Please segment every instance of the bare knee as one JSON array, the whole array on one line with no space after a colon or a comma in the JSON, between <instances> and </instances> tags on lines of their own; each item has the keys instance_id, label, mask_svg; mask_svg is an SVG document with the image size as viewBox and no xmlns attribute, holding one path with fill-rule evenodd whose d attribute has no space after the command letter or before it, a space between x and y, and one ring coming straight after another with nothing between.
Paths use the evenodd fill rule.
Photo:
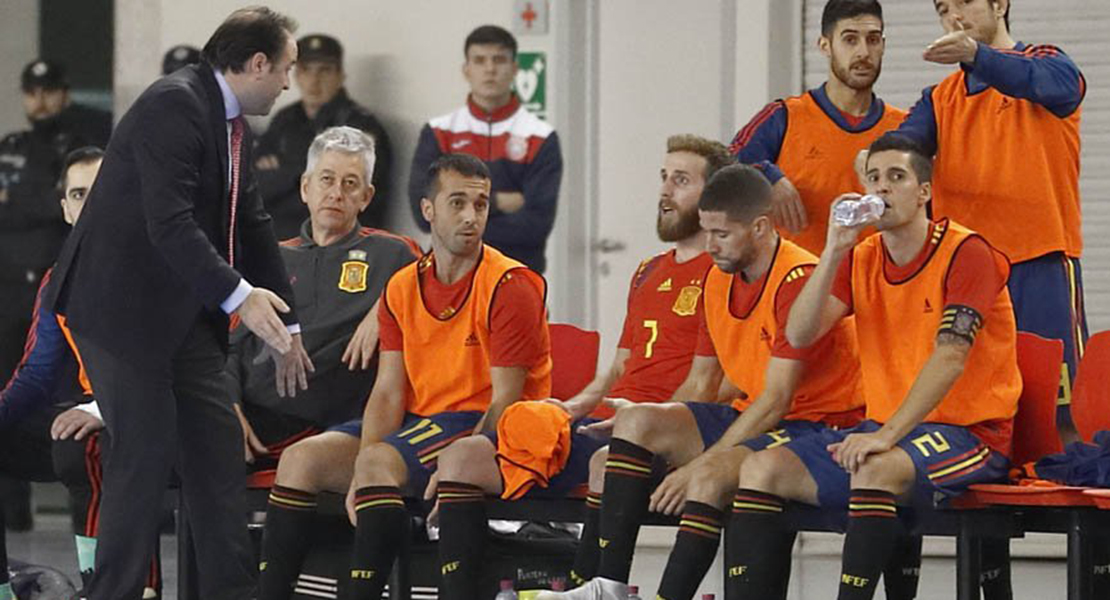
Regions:
<instances>
[{"instance_id":1,"label":"bare knee","mask_svg":"<svg viewBox=\"0 0 1110 600\"><path fill-rule=\"evenodd\" d=\"M598 494L604 490L605 468L608 457L608 445L598 450L592 455L589 465L589 491Z\"/></svg>"},{"instance_id":2,"label":"bare knee","mask_svg":"<svg viewBox=\"0 0 1110 600\"><path fill-rule=\"evenodd\" d=\"M762 492L785 498L816 504L817 500L816 484L804 466L794 453L784 448L777 448L754 453L745 460L739 470L739 487Z\"/></svg>"},{"instance_id":3,"label":"bare knee","mask_svg":"<svg viewBox=\"0 0 1110 600\"><path fill-rule=\"evenodd\" d=\"M338 455L346 455L350 453L340 450L346 440L330 437L325 434L304 439L288 447L282 453L278 465L275 482L280 485L312 493L316 493L324 490L332 477L328 476ZM342 470L349 475L349 463ZM353 442L357 446L357 439Z\"/></svg>"},{"instance_id":4,"label":"bare knee","mask_svg":"<svg viewBox=\"0 0 1110 600\"><path fill-rule=\"evenodd\" d=\"M613 437L628 441L643 447L654 453L664 453L667 449L667 442L674 432L674 414L676 407L671 406L644 404L637 404L620 409L615 415Z\"/></svg>"},{"instance_id":5,"label":"bare knee","mask_svg":"<svg viewBox=\"0 0 1110 600\"><path fill-rule=\"evenodd\" d=\"M370 486L403 486L407 481L407 469L403 460L398 451L388 444L380 442L365 447L360 450L355 462L354 478L357 486L361 487Z\"/></svg>"},{"instance_id":6,"label":"bare knee","mask_svg":"<svg viewBox=\"0 0 1110 600\"><path fill-rule=\"evenodd\" d=\"M879 454L870 455L852 476L851 485L853 489L862 489L883 490L899 496L906 494L911 490L915 479L915 470L912 460L904 451L897 447L889 451Z\"/></svg>"},{"instance_id":7,"label":"bare knee","mask_svg":"<svg viewBox=\"0 0 1110 600\"><path fill-rule=\"evenodd\" d=\"M477 483L484 473L496 468L495 455L495 449L491 441L483 436L471 436L454 442L441 453L437 460L437 470L441 481L449 481L473 484Z\"/></svg>"}]
</instances>

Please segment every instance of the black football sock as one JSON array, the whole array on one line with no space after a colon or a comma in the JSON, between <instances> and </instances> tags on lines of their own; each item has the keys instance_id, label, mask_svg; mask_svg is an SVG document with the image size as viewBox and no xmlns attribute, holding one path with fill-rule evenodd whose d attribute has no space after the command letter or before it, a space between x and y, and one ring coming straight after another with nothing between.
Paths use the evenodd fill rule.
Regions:
<instances>
[{"instance_id":1,"label":"black football sock","mask_svg":"<svg viewBox=\"0 0 1110 600\"><path fill-rule=\"evenodd\" d=\"M479 589L488 526L484 493L481 488L465 483L442 481L438 484L439 521L440 533L438 545L442 582L439 597L443 600L472 600L480 596Z\"/></svg>"},{"instance_id":2,"label":"black football sock","mask_svg":"<svg viewBox=\"0 0 1110 600\"><path fill-rule=\"evenodd\" d=\"M619 438L612 438L605 469L605 486L600 518L600 531L599 535L600 559L597 576L624 583L628 582L636 542L641 524L646 515L652 480L652 463L655 455L643 447Z\"/></svg>"},{"instance_id":3,"label":"black football sock","mask_svg":"<svg viewBox=\"0 0 1110 600\"><path fill-rule=\"evenodd\" d=\"M291 597L309 546L310 534L316 522L316 512L317 502L315 494L276 485L270 491L262 544L259 583L259 600L287 600Z\"/></svg>"},{"instance_id":4,"label":"black football sock","mask_svg":"<svg viewBox=\"0 0 1110 600\"><path fill-rule=\"evenodd\" d=\"M409 527L409 519L399 488L394 486L372 486L357 489L354 500L357 523L346 595L352 600L379 600L387 583L400 546L405 543Z\"/></svg>"},{"instance_id":5,"label":"black football sock","mask_svg":"<svg viewBox=\"0 0 1110 600\"><path fill-rule=\"evenodd\" d=\"M904 530L898 518L896 500L893 494L882 490L854 489L850 492L849 508L849 518L842 559L842 570L839 588L838 600L872 600L883 569L889 561L899 536L904 535Z\"/></svg>"},{"instance_id":6,"label":"black football sock","mask_svg":"<svg viewBox=\"0 0 1110 600\"><path fill-rule=\"evenodd\" d=\"M601 494L590 491L587 495L584 505L585 517L580 541L575 555L574 564L569 575L571 584L575 587L583 585L596 575L600 559L599 537L601 504Z\"/></svg>"},{"instance_id":7,"label":"black football sock","mask_svg":"<svg viewBox=\"0 0 1110 600\"><path fill-rule=\"evenodd\" d=\"M1010 540L1006 538L983 538L980 543L981 569L980 581L984 600L1013 600L1013 594L1011 582L1010 559Z\"/></svg>"},{"instance_id":8,"label":"black football sock","mask_svg":"<svg viewBox=\"0 0 1110 600\"><path fill-rule=\"evenodd\" d=\"M687 501L684 506L676 539L667 563L658 592L659 598L663 600L688 600L693 598L698 587L708 571L717 553L723 525L724 513L713 506L695 501Z\"/></svg>"},{"instance_id":9,"label":"black football sock","mask_svg":"<svg viewBox=\"0 0 1110 600\"><path fill-rule=\"evenodd\" d=\"M887 600L913 600L916 596L920 577L921 561L922 537L918 535L900 535L890 559L883 572L882 576Z\"/></svg>"},{"instance_id":10,"label":"black football sock","mask_svg":"<svg viewBox=\"0 0 1110 600\"><path fill-rule=\"evenodd\" d=\"M768 590L785 590L784 574L788 577L791 557L790 553L794 535L788 528L783 515L784 501L777 496L753 490L740 488L733 499L732 512L726 530L725 555L725 581L726 597L731 600L768 599ZM777 592L769 597L779 597Z\"/></svg>"}]
</instances>

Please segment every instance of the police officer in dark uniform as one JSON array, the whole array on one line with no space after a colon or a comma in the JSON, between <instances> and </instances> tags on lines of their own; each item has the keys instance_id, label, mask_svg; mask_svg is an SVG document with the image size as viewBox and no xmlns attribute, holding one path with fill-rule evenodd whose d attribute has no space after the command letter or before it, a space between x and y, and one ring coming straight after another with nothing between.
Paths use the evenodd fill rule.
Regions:
<instances>
[{"instance_id":1,"label":"police officer in dark uniform","mask_svg":"<svg viewBox=\"0 0 1110 600\"><path fill-rule=\"evenodd\" d=\"M55 186L61 172L65 157L71 150L88 145L106 146L111 132L111 114L70 102L68 82L60 65L44 60L36 60L25 66L21 76L22 101L31 129L9 134L0 141L0 389L8 382L23 354L25 334L30 327L33 304L42 276L54 261L68 230L58 203ZM24 531L32 525L27 483L0 479L0 501L7 516L8 528Z\"/></svg>"},{"instance_id":2,"label":"police officer in dark uniform","mask_svg":"<svg viewBox=\"0 0 1110 600\"><path fill-rule=\"evenodd\" d=\"M199 63L202 57L199 49L193 46L184 44L180 44L170 48L165 54L163 58L162 69L162 75L168 75L186 66Z\"/></svg>"},{"instance_id":3,"label":"police officer in dark uniform","mask_svg":"<svg viewBox=\"0 0 1110 600\"><path fill-rule=\"evenodd\" d=\"M375 202L359 217L362 224L377 228L384 228L386 201L388 197L392 159L389 138L379 121L366 109L349 98L344 87L343 48L334 37L313 33L298 40L298 59L295 69L295 79L301 94L301 101L285 107L276 114L268 130L260 137L254 153L257 183L267 210L273 218L274 230L280 240L297 237L308 213L301 199L299 188L308 148L315 136L331 126L348 125L368 133L375 141L377 165L371 182L376 189Z\"/></svg>"},{"instance_id":4,"label":"police officer in dark uniform","mask_svg":"<svg viewBox=\"0 0 1110 600\"><path fill-rule=\"evenodd\" d=\"M34 296L44 271L54 262L67 230L55 191L65 156L72 150L89 145L105 147L111 132L111 113L71 103L68 83L62 66L44 60L36 60L26 66L21 78L24 107L31 129L9 134L0 141L0 384L7 381L22 355L24 334L28 329Z\"/></svg>"}]
</instances>

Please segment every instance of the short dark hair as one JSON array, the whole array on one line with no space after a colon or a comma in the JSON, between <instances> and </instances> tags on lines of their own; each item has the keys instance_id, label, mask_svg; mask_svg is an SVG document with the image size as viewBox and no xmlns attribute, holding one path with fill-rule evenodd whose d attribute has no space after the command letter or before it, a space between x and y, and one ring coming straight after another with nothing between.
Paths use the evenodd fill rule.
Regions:
<instances>
[{"instance_id":1,"label":"short dark hair","mask_svg":"<svg viewBox=\"0 0 1110 600\"><path fill-rule=\"evenodd\" d=\"M868 157L878 152L893 151L908 153L910 157L910 165L919 183L932 182L933 161L931 157L919 143L905 135L894 132L888 132L872 143L868 150Z\"/></svg>"},{"instance_id":2,"label":"short dark hair","mask_svg":"<svg viewBox=\"0 0 1110 600\"><path fill-rule=\"evenodd\" d=\"M466 177L475 177L490 180L491 176L489 169L485 163L472 155L455 153L442 155L431 164L426 173L426 179L425 198L432 202L438 194L440 186L440 174L444 172L453 172Z\"/></svg>"},{"instance_id":3,"label":"short dark hair","mask_svg":"<svg viewBox=\"0 0 1110 600\"><path fill-rule=\"evenodd\" d=\"M878 0L829 0L824 7L821 22L821 35L827 38L832 36L838 23L842 20L867 15L874 16L883 22L883 12L882 7Z\"/></svg>"},{"instance_id":4,"label":"short dark hair","mask_svg":"<svg viewBox=\"0 0 1110 600\"><path fill-rule=\"evenodd\" d=\"M759 216L769 214L771 209L771 185L767 178L756 168L743 164L734 164L721 169L712 176L704 188L698 204L699 210L710 212L725 212L730 220L749 223Z\"/></svg>"},{"instance_id":5,"label":"short dark hair","mask_svg":"<svg viewBox=\"0 0 1110 600\"><path fill-rule=\"evenodd\" d=\"M482 25L472 31L467 37L464 44L464 59L468 56L469 48L474 45L495 45L503 47L511 51L512 58L516 58L518 45L516 39L510 32L503 28L495 25Z\"/></svg>"},{"instance_id":6,"label":"short dark hair","mask_svg":"<svg viewBox=\"0 0 1110 600\"><path fill-rule=\"evenodd\" d=\"M210 37L202 51L203 59L215 69L237 73L242 72L247 61L257 53L261 52L272 62L278 61L288 41L297 28L296 22L289 17L272 10L267 7L255 6L240 9L231 13Z\"/></svg>"},{"instance_id":7,"label":"short dark hair","mask_svg":"<svg viewBox=\"0 0 1110 600\"><path fill-rule=\"evenodd\" d=\"M67 185L67 175L70 168L75 165L80 164L87 163L103 159L105 152L100 148L96 146L84 146L70 152L65 156L57 185L57 189L60 194L64 196Z\"/></svg>"},{"instance_id":8,"label":"short dark hair","mask_svg":"<svg viewBox=\"0 0 1110 600\"><path fill-rule=\"evenodd\" d=\"M735 159L726 146L719 142L691 134L681 134L670 136L667 140L667 153L682 152L687 152L698 155L705 159L706 163L704 178L707 182L719 169L735 163Z\"/></svg>"}]
</instances>

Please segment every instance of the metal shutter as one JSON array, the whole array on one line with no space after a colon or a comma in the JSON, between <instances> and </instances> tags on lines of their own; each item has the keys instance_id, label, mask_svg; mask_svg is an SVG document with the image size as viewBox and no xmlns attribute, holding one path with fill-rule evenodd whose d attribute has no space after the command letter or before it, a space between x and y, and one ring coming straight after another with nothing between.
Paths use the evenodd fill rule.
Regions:
<instances>
[{"instance_id":1,"label":"metal shutter","mask_svg":"<svg viewBox=\"0 0 1110 600\"><path fill-rule=\"evenodd\" d=\"M1110 205L1106 201L1110 196L1110 40L1104 33L1110 29L1110 3L1105 0L1014 0L1011 12L1011 31L1015 39L1028 43L1047 43L1059 46L1077 63L1087 79L1088 91L1083 105L1081 185L1085 245L1083 264L1088 320L1092 332L1110 328ZM951 71L952 67L927 63L920 58L925 46L943 33L931 0L883 0L887 44L882 73L877 85L877 93L890 104L909 109L917 100L923 88L938 82ZM803 77L807 89L820 85L827 78L827 60L816 47L825 0L804 0L804 36Z\"/></svg>"}]
</instances>

